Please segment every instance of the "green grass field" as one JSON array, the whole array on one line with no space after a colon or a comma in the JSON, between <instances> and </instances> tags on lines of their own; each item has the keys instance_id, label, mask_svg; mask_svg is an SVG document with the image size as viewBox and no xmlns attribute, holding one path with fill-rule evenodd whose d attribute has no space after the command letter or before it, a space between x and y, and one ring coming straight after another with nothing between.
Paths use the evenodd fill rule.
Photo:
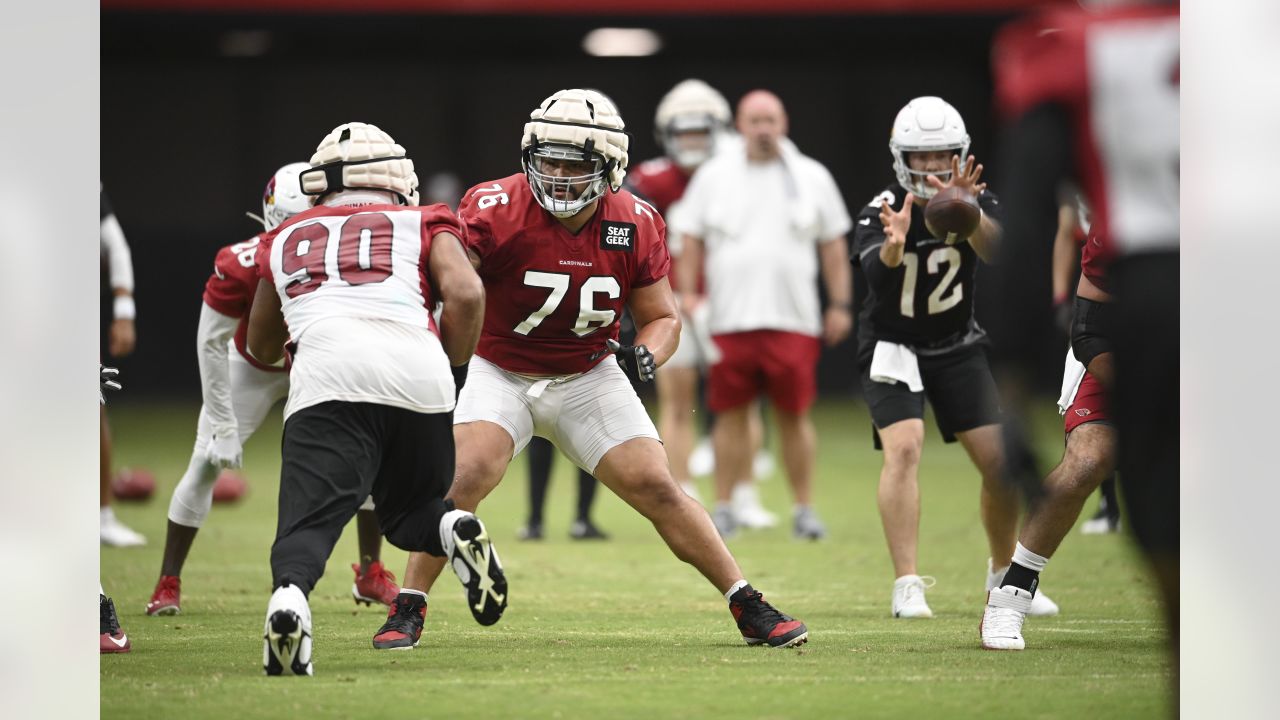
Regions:
<instances>
[{"instance_id":1,"label":"green grass field","mask_svg":"<svg viewBox=\"0 0 1280 720\"><path fill-rule=\"evenodd\" d=\"M523 457L480 511L501 551L511 585L511 603L501 623L486 629L473 623L453 575L444 574L432 595L423 642L412 652L373 651L369 642L386 611L354 605L349 594L356 551L354 524L347 529L312 597L315 678L265 678L261 669L263 617L270 590L269 550L274 534L280 428L277 414L245 448L249 495L237 507L216 506L198 538L184 573L183 614L151 619L142 612L158 573L169 495L189 457L198 407L117 404L111 408L118 464L149 467L158 477L158 494L146 505L118 504L119 517L150 539L142 549L102 548L102 578L135 645L132 654L101 657L102 718L201 718L692 717L974 717L1013 713L1016 718L1167 717L1171 674L1152 584L1125 537L1071 535L1043 577L1043 588L1063 607L1061 616L1026 623L1027 650L1018 654L981 651L977 631L984 603L985 542L978 518L978 478L959 446L944 446L931 424L922 467L921 572L938 578L928 597L937 618L925 621L892 620L888 604L893 576L874 503L880 458L871 448L867 410L851 402L826 401L815 410L820 442L816 497L831 536L817 545L794 542L787 527L740 536L729 544L749 578L778 608L807 622L811 641L798 650L777 650L743 645L722 597L691 568L673 558L648 523L603 488L595 505L598 524L613 535L609 543L574 543L567 538L575 485L568 461L558 460L548 506L548 540L528 545L513 539L524 518L526 487ZM767 505L778 511L790 506L784 477L777 473L760 486ZM387 545L383 559L399 576L406 554ZM1057 456L1052 431L1043 433L1045 456ZM1047 431L1057 418L1044 416Z\"/></svg>"}]
</instances>

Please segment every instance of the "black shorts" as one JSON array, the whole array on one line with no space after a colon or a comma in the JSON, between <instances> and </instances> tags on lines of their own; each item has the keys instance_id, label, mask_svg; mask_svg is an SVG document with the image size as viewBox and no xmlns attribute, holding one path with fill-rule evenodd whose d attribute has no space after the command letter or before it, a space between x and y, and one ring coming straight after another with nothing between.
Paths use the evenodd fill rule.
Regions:
<instances>
[{"instance_id":1,"label":"black shorts","mask_svg":"<svg viewBox=\"0 0 1280 720\"><path fill-rule=\"evenodd\" d=\"M917 355L924 392L913 392L902 382L892 384L874 381L870 377L871 354L867 353L860 373L864 399L871 411L875 448L881 449L879 435L875 430L906 419L923 419L926 399L933 408L936 422L945 442L956 442L955 434L1001 422L997 391L984 345L976 343L962 346L940 355Z\"/></svg>"}]
</instances>

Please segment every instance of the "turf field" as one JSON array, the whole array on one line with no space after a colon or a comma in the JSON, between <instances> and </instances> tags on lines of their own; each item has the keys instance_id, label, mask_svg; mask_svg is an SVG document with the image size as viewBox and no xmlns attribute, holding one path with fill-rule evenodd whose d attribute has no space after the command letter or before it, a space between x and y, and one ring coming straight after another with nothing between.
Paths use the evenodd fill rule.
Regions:
<instances>
[{"instance_id":1,"label":"turf field","mask_svg":"<svg viewBox=\"0 0 1280 720\"><path fill-rule=\"evenodd\" d=\"M198 406L112 405L118 463L149 467L159 480L158 494L146 505L118 504L118 516L150 539L146 548L102 550L102 576L135 647L131 654L101 657L102 718L312 718L737 717L979 717L1008 713L1035 718L1166 717L1170 675L1153 587L1125 538L1072 534L1043 577L1043 587L1063 608L1058 618L1028 621L1026 652L988 653L978 647L986 552L977 512L978 479L959 446L944 446L930 424L922 467L921 572L938 578L928 597L937 618L923 622L890 619L892 573L874 502L880 457L870 447L866 409L851 402L826 401L815 411L820 441L816 496L831 537L818 545L794 542L787 527L743 535L729 543L749 579L774 605L808 623L811 641L800 649L782 651L743 645L722 597L692 569L673 558L647 522L602 488L596 504L596 522L613 536L609 542L582 544L567 539L575 484L570 464L559 458L548 505L547 541L527 545L513 539L524 518L526 487L522 457L481 511L500 549L511 584L511 603L501 623L486 629L473 623L456 580L446 571L432 595L423 642L412 652L373 651L369 642L386 611L352 604L350 564L356 560L354 524L347 529L311 599L315 638L315 678L265 678L261 668L263 617L271 588L267 554L274 535L279 438L278 415L246 446L250 493L238 506L216 506L193 549L184 574L183 615L150 619L142 612L158 573L169 494L189 457ZM760 486L768 507L789 508L785 479L779 472ZM400 576L405 554L387 546L383 560ZM1054 455L1053 438L1044 433L1046 455Z\"/></svg>"}]
</instances>

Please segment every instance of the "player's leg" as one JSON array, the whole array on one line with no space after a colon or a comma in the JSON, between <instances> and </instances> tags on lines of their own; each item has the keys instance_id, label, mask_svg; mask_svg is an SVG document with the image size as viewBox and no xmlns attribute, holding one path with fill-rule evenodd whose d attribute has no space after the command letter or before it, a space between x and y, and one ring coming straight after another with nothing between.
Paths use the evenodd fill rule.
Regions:
<instances>
[{"instance_id":1,"label":"player's leg","mask_svg":"<svg viewBox=\"0 0 1280 720\"><path fill-rule=\"evenodd\" d=\"M1021 505L1017 488L1004 481L1002 474L1002 438L1000 425L993 424L955 433L981 477L980 502L980 516L987 537L991 566L998 568L1007 566L1012 556L1017 536L1018 519Z\"/></svg>"},{"instance_id":2,"label":"player's leg","mask_svg":"<svg viewBox=\"0 0 1280 720\"><path fill-rule=\"evenodd\" d=\"M543 526L546 495L554 462L555 449L552 443L544 438L535 437L530 440L525 452L528 465L529 485L529 514L527 524L518 532L519 540L541 540L544 536Z\"/></svg>"},{"instance_id":3,"label":"player's leg","mask_svg":"<svg viewBox=\"0 0 1280 720\"><path fill-rule=\"evenodd\" d=\"M171 615L180 612L181 573L195 539L210 511L214 488L220 470L207 460L206 450L212 438L212 427L203 406L199 414L196 442L186 470L176 486L171 497L160 575L146 608L147 615ZM270 410L288 391L288 374L259 370L233 352L229 364L229 373L233 412L241 445L245 444L261 424Z\"/></svg>"},{"instance_id":4,"label":"player's leg","mask_svg":"<svg viewBox=\"0 0 1280 720\"><path fill-rule=\"evenodd\" d=\"M276 538L270 552L273 587L264 630L264 668L268 675L311 674L311 615L307 597L324 572L324 567L343 530L372 490L373 480L381 464L392 408L364 403L329 401L295 411L285 422L282 445L281 474Z\"/></svg>"},{"instance_id":5,"label":"player's leg","mask_svg":"<svg viewBox=\"0 0 1280 720\"><path fill-rule=\"evenodd\" d=\"M760 498L758 478L764 474L760 471L768 465L771 472L773 459L765 447L766 425L764 415L765 406L762 398L756 398L750 404L747 416L747 437L750 448L749 453L750 462L746 474L740 474L734 482L732 494L732 506L733 518L737 525L750 529L766 529L776 526L778 521L777 516L765 508Z\"/></svg>"},{"instance_id":6,"label":"player's leg","mask_svg":"<svg viewBox=\"0 0 1280 720\"><path fill-rule=\"evenodd\" d=\"M696 439L695 408L697 395L698 373L695 365L672 365L670 359L657 373L657 387L659 406L659 418L658 425L673 476L685 491L696 498L697 494L689 470L689 460Z\"/></svg>"},{"instance_id":7,"label":"player's leg","mask_svg":"<svg viewBox=\"0 0 1280 720\"><path fill-rule=\"evenodd\" d=\"M793 498L793 536L799 539L816 540L825 537L826 531L814 508L812 483L817 451L817 435L808 414L817 394L816 369L822 346L817 338L790 332L762 333L761 349L767 392L776 412L783 457Z\"/></svg>"},{"instance_id":8,"label":"player's leg","mask_svg":"<svg viewBox=\"0 0 1280 720\"><path fill-rule=\"evenodd\" d=\"M100 409L100 539L102 544L119 547L143 546L146 542L145 537L123 524L115 515L111 503L112 498L111 491L112 439L104 407Z\"/></svg>"},{"instance_id":9,"label":"player's leg","mask_svg":"<svg viewBox=\"0 0 1280 720\"><path fill-rule=\"evenodd\" d=\"M565 384L554 433L564 453L582 468L593 468L593 475L648 519L677 557L693 566L724 595L747 643L766 644L776 647L794 646L808 640L805 624L776 611L746 581L703 506L685 494L672 477L655 428L620 368L614 363L602 363L583 376Z\"/></svg>"},{"instance_id":10,"label":"player's leg","mask_svg":"<svg viewBox=\"0 0 1280 720\"><path fill-rule=\"evenodd\" d=\"M370 605L375 602L390 606L399 593L399 587L394 574L387 570L380 558L383 534L383 529L376 513L376 505L371 494L361 506L356 516L359 562L352 564L352 569L355 574L352 590L353 599L358 604Z\"/></svg>"},{"instance_id":11,"label":"player's leg","mask_svg":"<svg viewBox=\"0 0 1280 720\"><path fill-rule=\"evenodd\" d=\"M731 503L734 485L743 478L750 477L753 448L742 440L749 436L749 419L750 405L762 388L764 379L761 369L756 337L757 333L744 332L719 335L713 338L720 353L720 361L710 367L708 381L708 406L717 416L712 432L715 461L714 473L716 500L713 522L721 534L728 537L737 529Z\"/></svg>"}]
</instances>

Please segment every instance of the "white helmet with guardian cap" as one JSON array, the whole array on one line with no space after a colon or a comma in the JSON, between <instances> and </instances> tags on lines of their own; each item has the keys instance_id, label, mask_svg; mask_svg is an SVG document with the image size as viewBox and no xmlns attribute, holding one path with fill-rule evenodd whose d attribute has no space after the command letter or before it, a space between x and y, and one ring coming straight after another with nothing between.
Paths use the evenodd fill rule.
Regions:
<instances>
[{"instance_id":1,"label":"white helmet with guardian cap","mask_svg":"<svg viewBox=\"0 0 1280 720\"><path fill-rule=\"evenodd\" d=\"M263 224L265 231L270 231L294 215L309 209L312 205L312 198L302 193L299 176L301 172L310 168L310 164L303 162L292 162L278 169L268 182L264 190L262 203L263 213L262 218L256 218Z\"/></svg>"},{"instance_id":2,"label":"white helmet with guardian cap","mask_svg":"<svg viewBox=\"0 0 1280 720\"><path fill-rule=\"evenodd\" d=\"M934 175L944 182L950 179L951 169L936 173L912 170L905 156L908 152L952 151L960 156L962 167L967 158L970 141L963 119L953 106L938 97L926 96L913 99L898 113L893 125L889 146L894 159L894 170L900 185L920 198L930 199L937 191L924 180L927 176Z\"/></svg>"},{"instance_id":3,"label":"white helmet with guardian cap","mask_svg":"<svg viewBox=\"0 0 1280 720\"><path fill-rule=\"evenodd\" d=\"M530 121L525 124L521 144L523 169L535 198L542 207L557 217L571 217L604 194L606 186L616 192L621 188L628 162L629 135L613 101L599 91L588 89L560 90L547 98L530 115ZM567 177L548 172L543 165L546 160L570 161L592 163L592 169L585 175ZM575 199L573 186L587 183L586 187Z\"/></svg>"},{"instance_id":4,"label":"white helmet with guardian cap","mask_svg":"<svg viewBox=\"0 0 1280 720\"><path fill-rule=\"evenodd\" d=\"M732 120L732 113L728 103L722 95L708 84L698 79L688 79L677 84L662 99L657 108L655 118L655 134L666 155L681 168L687 171L695 169L714 154L717 137L726 131ZM691 132L705 132L708 137L704 146L693 146L680 142L678 134Z\"/></svg>"},{"instance_id":5,"label":"white helmet with guardian cap","mask_svg":"<svg viewBox=\"0 0 1280 720\"><path fill-rule=\"evenodd\" d=\"M405 205L418 205L418 180L412 160L406 157L405 150L386 133L374 125L358 122L350 122L337 127L322 140L310 160L310 168L301 173L301 187L305 194L315 196L355 189L381 190L397 194Z\"/></svg>"}]
</instances>

